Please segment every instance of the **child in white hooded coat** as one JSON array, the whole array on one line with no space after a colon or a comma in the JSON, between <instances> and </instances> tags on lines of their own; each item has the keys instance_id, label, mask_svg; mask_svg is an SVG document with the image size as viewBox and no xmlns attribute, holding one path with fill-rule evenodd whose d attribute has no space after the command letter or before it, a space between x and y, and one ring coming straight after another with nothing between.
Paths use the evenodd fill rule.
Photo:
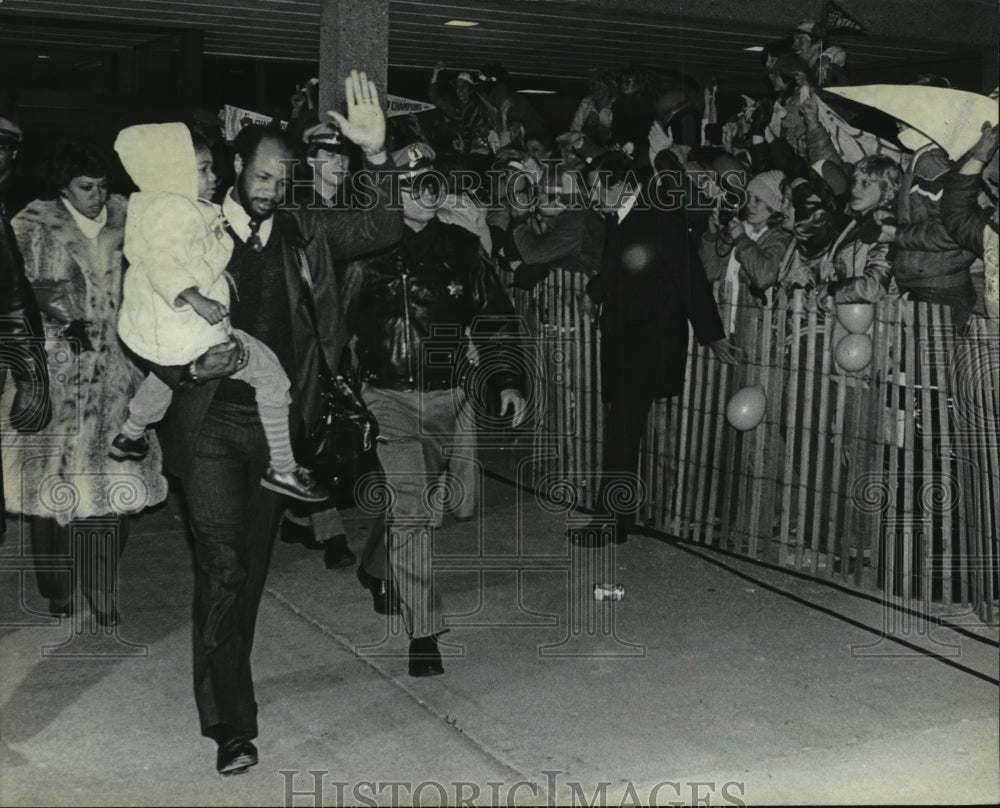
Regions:
<instances>
[{"instance_id":1,"label":"child in white hooded coat","mask_svg":"<svg viewBox=\"0 0 1000 808\"><path fill-rule=\"evenodd\" d=\"M302 500L317 502L326 499L329 492L295 462L288 427L289 380L272 350L242 330L232 329L229 320L229 280L226 269L233 251L233 242L219 207L208 201L216 186L208 144L196 143L184 123L138 125L121 130L115 144L120 160L141 191L130 197L123 250L130 265L123 284L123 300L118 329L119 337L136 355L159 365L192 365L211 347L238 338L248 359L245 366L230 376L253 386L262 425L269 447L271 462L261 482L264 487ZM130 403L128 419L112 443L110 455L118 460L141 459L148 449L144 431L163 417L172 402L172 390L153 373L149 373Z\"/></svg>"}]
</instances>

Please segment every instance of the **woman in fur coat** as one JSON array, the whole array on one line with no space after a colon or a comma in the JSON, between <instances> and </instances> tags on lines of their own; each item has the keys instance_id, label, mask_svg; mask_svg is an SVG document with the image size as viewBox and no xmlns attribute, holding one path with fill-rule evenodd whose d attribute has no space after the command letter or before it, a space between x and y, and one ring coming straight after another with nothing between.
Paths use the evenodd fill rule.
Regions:
<instances>
[{"instance_id":1,"label":"woman in fur coat","mask_svg":"<svg viewBox=\"0 0 1000 808\"><path fill-rule=\"evenodd\" d=\"M39 589L53 614L66 615L72 612L74 579L80 581L97 623L107 628L117 624L117 563L128 537L128 514L163 501L166 495L159 447L153 439L148 456L141 462L116 462L107 455L112 438L127 415L127 406L142 373L126 358L116 332L122 285L122 248L127 200L107 193L108 163L94 147L75 141L61 146L53 161L55 185L60 190L55 200L32 202L11 222L29 280L38 301L45 333L53 415L49 427L35 435L15 435L3 443L5 501L10 511L29 516ZM64 568L54 556L71 556L75 574Z\"/></svg>"}]
</instances>

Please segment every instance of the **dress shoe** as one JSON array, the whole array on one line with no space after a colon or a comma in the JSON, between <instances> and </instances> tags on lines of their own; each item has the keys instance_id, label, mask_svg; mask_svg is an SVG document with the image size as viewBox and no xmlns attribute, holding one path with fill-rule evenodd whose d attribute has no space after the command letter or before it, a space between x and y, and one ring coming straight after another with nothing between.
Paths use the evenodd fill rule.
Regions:
<instances>
[{"instance_id":1,"label":"dress shoe","mask_svg":"<svg viewBox=\"0 0 1000 808\"><path fill-rule=\"evenodd\" d=\"M363 565L358 565L357 576L362 586L371 592L373 599L373 606L376 613L385 615L390 614L394 615L400 613L400 608L398 594L395 587L388 581L369 575L364 569Z\"/></svg>"},{"instance_id":2,"label":"dress shoe","mask_svg":"<svg viewBox=\"0 0 1000 808\"><path fill-rule=\"evenodd\" d=\"M409 677L425 677L444 674L444 670L441 657L435 636L430 636L412 639L409 648Z\"/></svg>"},{"instance_id":3,"label":"dress shoe","mask_svg":"<svg viewBox=\"0 0 1000 808\"><path fill-rule=\"evenodd\" d=\"M311 525L301 525L286 518L282 522L280 533L280 539L283 543L290 544L300 544L307 549L314 550L320 549L324 545L314 539Z\"/></svg>"},{"instance_id":4,"label":"dress shoe","mask_svg":"<svg viewBox=\"0 0 1000 808\"><path fill-rule=\"evenodd\" d=\"M251 767L258 763L258 751L246 736L236 735L219 744L217 756L217 771L222 775L227 776L244 773Z\"/></svg>"},{"instance_id":5,"label":"dress shoe","mask_svg":"<svg viewBox=\"0 0 1000 808\"><path fill-rule=\"evenodd\" d=\"M53 616L64 617L68 617L73 614L72 601L62 602L53 599L49 599L48 604L48 613Z\"/></svg>"},{"instance_id":6,"label":"dress shoe","mask_svg":"<svg viewBox=\"0 0 1000 808\"><path fill-rule=\"evenodd\" d=\"M346 567L353 565L357 560L356 556L350 549L347 543L347 537L343 534L339 534L329 539L323 543L324 553L324 561L326 569L332 569Z\"/></svg>"},{"instance_id":7,"label":"dress shoe","mask_svg":"<svg viewBox=\"0 0 1000 808\"><path fill-rule=\"evenodd\" d=\"M304 501L316 503L325 501L330 495L329 489L313 477L310 471L300 466L288 472L280 472L272 466L267 469L261 481L261 485L269 490Z\"/></svg>"},{"instance_id":8,"label":"dress shoe","mask_svg":"<svg viewBox=\"0 0 1000 808\"><path fill-rule=\"evenodd\" d=\"M610 523L606 522L590 522L585 524L569 528L567 532L572 542L578 546L595 548L604 546L610 542L617 544L626 544L630 529L628 525L618 524L613 531L613 538Z\"/></svg>"}]
</instances>

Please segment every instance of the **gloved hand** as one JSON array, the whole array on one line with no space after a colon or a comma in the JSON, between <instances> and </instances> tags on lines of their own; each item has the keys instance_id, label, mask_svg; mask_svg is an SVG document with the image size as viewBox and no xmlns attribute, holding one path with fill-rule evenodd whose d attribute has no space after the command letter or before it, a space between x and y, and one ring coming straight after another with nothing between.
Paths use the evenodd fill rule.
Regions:
<instances>
[{"instance_id":1,"label":"gloved hand","mask_svg":"<svg viewBox=\"0 0 1000 808\"><path fill-rule=\"evenodd\" d=\"M90 323L80 319L71 321L62 332L63 337L68 340L71 350L75 354L96 350L91 342L87 330Z\"/></svg>"}]
</instances>

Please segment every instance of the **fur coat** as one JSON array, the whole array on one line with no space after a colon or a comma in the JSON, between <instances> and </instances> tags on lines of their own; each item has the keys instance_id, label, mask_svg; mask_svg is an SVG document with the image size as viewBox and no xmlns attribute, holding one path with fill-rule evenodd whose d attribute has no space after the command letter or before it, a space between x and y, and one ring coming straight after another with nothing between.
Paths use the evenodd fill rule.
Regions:
<instances>
[{"instance_id":1,"label":"fur coat","mask_svg":"<svg viewBox=\"0 0 1000 808\"><path fill-rule=\"evenodd\" d=\"M108 456L109 445L127 418L129 401L143 375L124 353L116 332L122 291L122 249L127 201L118 195L108 199L108 222L93 241L85 236L61 201L34 201L11 221L24 262L26 276L38 295L46 337L53 417L49 427L36 435L6 435L3 447L3 473L7 507L11 512L55 518L62 526L75 519L138 511L165 500L168 486L161 474L161 452L154 433L149 433L150 452L142 462L117 462ZM87 334L94 350L74 354L62 332L64 325L46 313L42 298L53 284L62 284L64 299L75 317L88 321ZM9 412L9 400L0 411Z\"/></svg>"}]
</instances>

